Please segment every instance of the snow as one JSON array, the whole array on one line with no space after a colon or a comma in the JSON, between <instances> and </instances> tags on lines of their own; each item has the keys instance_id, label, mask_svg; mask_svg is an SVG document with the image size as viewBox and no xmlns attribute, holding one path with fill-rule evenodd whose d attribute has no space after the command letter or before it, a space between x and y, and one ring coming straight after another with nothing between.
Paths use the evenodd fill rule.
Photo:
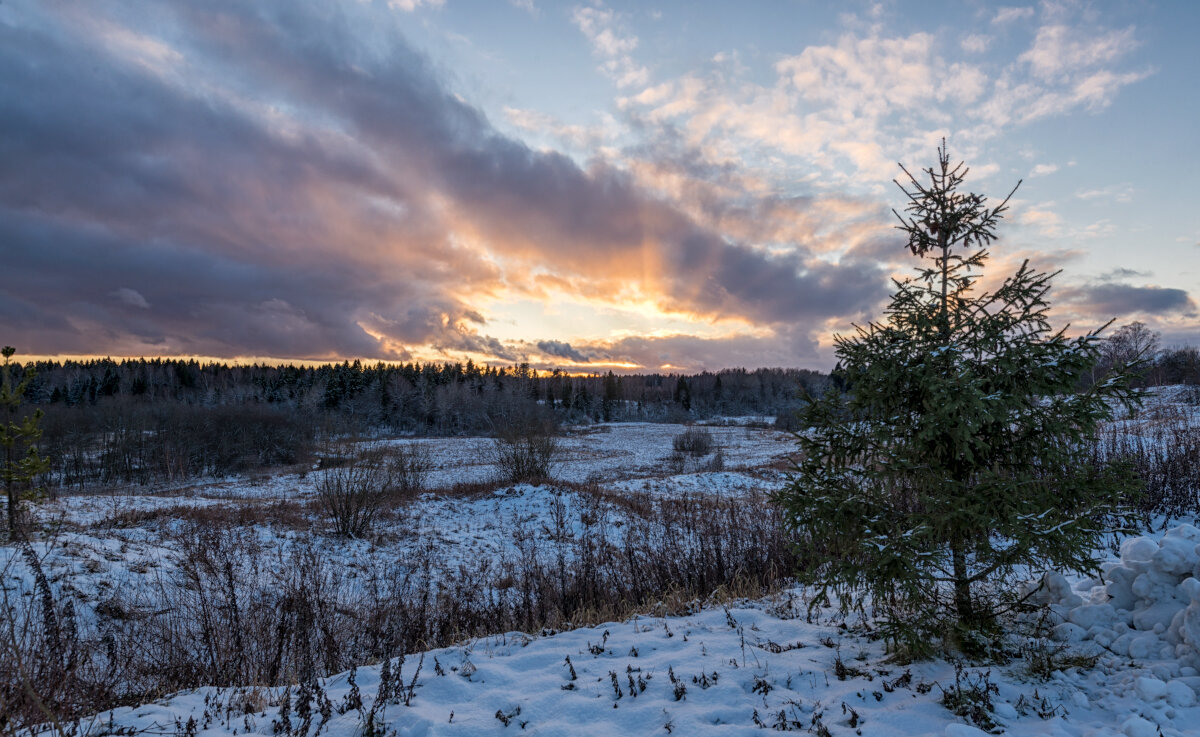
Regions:
<instances>
[{"instance_id":1,"label":"snow","mask_svg":"<svg viewBox=\"0 0 1200 737\"><path fill-rule=\"evenodd\" d=\"M1043 599L1064 622L1055 628L1055 638L1069 642L1093 642L1116 655L1147 662L1160 661L1174 678L1182 677L1184 667L1193 675L1200 670L1200 568L1200 528L1185 524L1170 529L1158 541L1145 536L1126 540L1120 547L1120 560L1104 564L1103 571L1106 582L1092 586L1081 595L1064 587L1067 581L1059 574L1046 574ZM1167 694L1145 678L1138 678L1136 687L1146 700L1153 700Z\"/></svg>"},{"instance_id":2,"label":"snow","mask_svg":"<svg viewBox=\"0 0 1200 737\"><path fill-rule=\"evenodd\" d=\"M555 478L576 483L650 478L667 476L666 461L672 450L672 440L691 426L676 424L635 422L631 423L606 423L570 428L560 440L561 458L554 470ZM791 437L788 433L749 424L751 418L727 418L702 427L712 434L715 446L721 448L727 467L733 469L756 468L785 462L795 448ZM451 486L456 483L485 481L494 478L496 472L492 461L492 440L487 438L431 438L387 441L392 444L413 445L427 449L433 457L434 469L430 478L430 486Z\"/></svg>"},{"instance_id":3,"label":"snow","mask_svg":"<svg viewBox=\"0 0 1200 737\"><path fill-rule=\"evenodd\" d=\"M772 598L708 607L685 617L639 618L545 636L510 633L464 642L460 646L408 654L403 664L391 663L414 694L408 706L399 701L381 702L375 716L398 735L595 735L668 734L689 735L751 735L779 724L802 731L822 724L833 734L977 736L988 732L964 722L941 705L941 693L955 682L952 665L939 660L902 666L888 662L882 644L834 619L805 620L806 603L793 591ZM1175 737L1191 734L1200 717L1192 687L1110 662L1115 671L1057 673L1049 682L1036 682L1021 674L1019 667L967 667L968 678L988 672L997 689L994 719L1010 734L1092 736L1159 734ZM280 716L281 689L272 689L252 714L226 708L246 701L246 689L198 689L142 706L122 708L95 717L94 726L149 730L196 720L201 735L271 734ZM379 694L380 667L359 668L354 676L364 702L363 709L332 715L323 734L358 735ZM323 680L321 687L335 707L344 703L350 691L348 672ZM1035 712L1042 700L1054 705L1044 719ZM844 681L838 678L837 660L844 662ZM1121 688L1128 674L1130 688Z\"/></svg>"},{"instance_id":4,"label":"snow","mask_svg":"<svg viewBox=\"0 0 1200 737\"><path fill-rule=\"evenodd\" d=\"M842 735L935 735L977 737L990 732L943 707L942 692L955 686L955 665L944 658L903 666L890 661L883 645L860 621L842 621L825 608L809 617L805 591L797 587L763 599L700 602L684 617L637 617L554 634L500 633L440 649L409 653L391 666L413 693L408 705L394 695L379 702L374 716L398 737L450 735L746 735L782 728ZM1095 659L1094 667L1066 667L1039 681L1020 657L1004 665L964 665L967 680L990 679L996 729L1012 734L1064 737L1180 737L1200 731L1200 528L1175 522L1159 532L1126 539L1095 580L1048 572L1032 597L1050 611L1048 646ZM398 561L435 549L440 567L519 554L514 529L551 540L558 534L573 535L592 512L619 540L629 497L668 498L688 494L734 496L751 502L778 486L794 442L789 436L741 419L709 428L723 451L727 470L680 474L666 470L672 440L685 426L624 423L579 428L565 437L559 485L499 485L470 496L449 493L455 483L494 478L487 438L409 439L385 442L423 445L433 458L432 491L381 521L381 532L372 541L341 541L308 531L264 523L248 527L267 546L283 547L315 538L321 553L352 577L381 555ZM94 606L121 591L130 592L177 565L169 532L185 512L242 514L312 500L314 474L288 473L249 479L222 479L148 494L130 490L66 497L38 506L38 519L60 530L36 547L52 582L69 582L78 601ZM273 734L285 689L247 687L187 691L83 720L84 734L99 735L122 729L156 734L185 732L192 718L198 735ZM381 666L359 667L354 676L364 707L337 712L352 692L349 671L320 682L334 709L320 733L332 737L357 737L377 702ZM0 571L10 573L16 549L0 547ZM1137 418L1117 423L1125 432L1140 432ZM1193 396L1164 390L1162 402ZM293 687L290 720L299 725Z\"/></svg>"}]
</instances>

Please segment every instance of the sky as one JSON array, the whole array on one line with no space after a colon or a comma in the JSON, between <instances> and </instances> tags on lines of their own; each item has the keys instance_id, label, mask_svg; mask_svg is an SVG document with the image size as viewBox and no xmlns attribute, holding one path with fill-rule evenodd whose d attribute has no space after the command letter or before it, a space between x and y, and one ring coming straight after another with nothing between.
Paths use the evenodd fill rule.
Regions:
<instances>
[{"instance_id":1,"label":"sky","mask_svg":"<svg viewBox=\"0 0 1200 737\"><path fill-rule=\"evenodd\" d=\"M831 368L834 336L881 317L893 284L917 267L890 211L905 204L893 178L934 163L940 140L970 167L966 188L999 201L1021 180L992 251L989 273L1003 277L1027 258L1038 270L1061 270L1052 293L1054 323L1078 330L1142 320L1169 345L1200 344L1200 93L1200 4L1189 2L755 2L551 2L547 0L0 0L0 340L27 356L191 356L229 360L475 361L580 371L696 371L738 367Z\"/></svg>"}]
</instances>

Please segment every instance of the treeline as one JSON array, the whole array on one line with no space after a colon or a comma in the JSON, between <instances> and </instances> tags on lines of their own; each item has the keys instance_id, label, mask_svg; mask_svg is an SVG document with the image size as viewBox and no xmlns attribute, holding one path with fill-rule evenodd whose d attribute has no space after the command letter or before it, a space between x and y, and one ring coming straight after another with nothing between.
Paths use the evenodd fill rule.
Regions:
<instances>
[{"instance_id":1,"label":"treeline","mask_svg":"<svg viewBox=\"0 0 1200 737\"><path fill-rule=\"evenodd\" d=\"M210 475L243 473L257 468L303 461L323 438L352 435L407 434L436 436L494 434L520 422L581 423L605 421L684 421L722 415L788 415L798 405L801 388L821 392L829 378L815 371L779 369L737 369L697 374L570 375L561 371L539 372L525 366L495 367L464 363L395 364L348 362L315 366L233 365L169 359L101 360L38 363L24 399L45 411L41 449L52 459L54 485L76 488L115 483L159 483Z\"/></svg>"},{"instance_id":2,"label":"treeline","mask_svg":"<svg viewBox=\"0 0 1200 737\"><path fill-rule=\"evenodd\" d=\"M1099 380L1113 367L1139 360L1146 360L1145 365L1137 382L1140 386L1184 385L1200 385L1200 348L1193 346L1179 346L1162 349L1160 343L1160 335L1138 320L1116 329L1102 344L1099 360L1086 380L1092 382Z\"/></svg>"},{"instance_id":3,"label":"treeline","mask_svg":"<svg viewBox=\"0 0 1200 737\"><path fill-rule=\"evenodd\" d=\"M561 371L539 372L526 366L495 367L464 363L395 364L348 362L315 366L233 365L169 359L103 360L34 363L36 377L26 391L25 401L45 411L40 449L53 463L48 485L75 488L124 483L150 484L249 472L259 468L307 462L318 444L331 437L400 434L432 436L497 434L522 423L573 424L604 421L680 422L735 415L776 416L779 428L792 429L802 390L818 393L840 381L815 371L788 369L735 369L696 374L570 375ZM1194 347L1158 350L1156 336L1137 323L1119 330L1108 343L1104 359L1089 379L1101 380L1109 366L1139 354L1153 356L1142 383L1200 385L1200 350Z\"/></svg>"},{"instance_id":4,"label":"treeline","mask_svg":"<svg viewBox=\"0 0 1200 737\"><path fill-rule=\"evenodd\" d=\"M1186 385L1200 385L1200 348L1190 346L1162 350L1155 355L1141 381L1146 386Z\"/></svg>"},{"instance_id":5,"label":"treeline","mask_svg":"<svg viewBox=\"0 0 1200 737\"><path fill-rule=\"evenodd\" d=\"M511 412L513 404L534 403L553 411L564 421L684 420L722 414L773 414L795 405L800 389L821 389L828 378L816 371L789 369L735 369L697 374L571 375L561 371L538 372L523 364L515 367L478 366L472 362L436 364L364 364L359 361L313 366L233 365L170 359L102 360L35 363L36 377L26 392L26 401L47 407L85 407L120 402L148 405L170 403L210 407L260 405L283 407L341 418L361 427L443 435L488 431L496 419Z\"/></svg>"}]
</instances>

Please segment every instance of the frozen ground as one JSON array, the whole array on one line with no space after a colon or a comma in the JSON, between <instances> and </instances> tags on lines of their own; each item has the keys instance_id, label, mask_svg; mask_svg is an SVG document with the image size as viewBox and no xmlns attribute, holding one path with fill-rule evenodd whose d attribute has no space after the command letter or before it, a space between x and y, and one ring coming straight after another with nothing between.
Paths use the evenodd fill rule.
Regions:
<instances>
[{"instance_id":1,"label":"frozen ground","mask_svg":"<svg viewBox=\"0 0 1200 737\"><path fill-rule=\"evenodd\" d=\"M861 629L820 615L807 622L802 590L773 598L699 610L682 617L640 618L550 635L501 634L409 656L401 669L404 687L377 702L380 666L359 668L355 676L363 706L355 707L347 672L321 682L333 710L319 732L337 737L365 734L368 722L403 735L485 735L524 732L543 735L756 734L762 729L831 734L976 736L984 733L941 705L943 693L956 687L955 667L946 660L903 666L887 663L881 644ZM619 537L628 496L731 495L752 500L778 486L792 445L787 435L752 425L732 423L710 428L723 451L726 470L673 475L666 460L681 426L642 424L600 425L578 430L564 438L564 458L555 475L569 483L558 486L494 486L469 495L448 493L453 484L492 479L488 440L473 438L396 440L426 446L435 464L430 486L443 488L385 516L376 535L366 541L344 541L328 536L310 517L314 472L215 481L151 494L135 490L70 496L38 506L38 517L52 532L38 550L51 580L86 607L151 584L174 567L178 553L170 541L180 511L239 517L266 547L316 542L324 556L350 575L382 556L399 560L433 550L442 566L517 554L514 529L547 539L577 534L583 519L599 519ZM1053 614L1045 647L1097 659L1094 668L1057 670L1049 680L1038 680L1022 658L988 668L968 666L958 684L994 685L995 725L1011 734L1145 737L1200 734L1200 530L1182 528L1127 543L1106 567L1106 582L1053 577L1045 593ZM102 715L83 723L95 736L119 728L153 734L188 734L213 735L274 734L281 726L281 689L202 689ZM1121 427L1132 434L1165 412L1200 419L1184 390L1169 390L1158 408ZM4 565L16 552L2 548L0 565L14 585L15 568ZM288 701L292 728L300 724L295 691ZM315 704L310 735L322 719Z\"/></svg>"}]
</instances>

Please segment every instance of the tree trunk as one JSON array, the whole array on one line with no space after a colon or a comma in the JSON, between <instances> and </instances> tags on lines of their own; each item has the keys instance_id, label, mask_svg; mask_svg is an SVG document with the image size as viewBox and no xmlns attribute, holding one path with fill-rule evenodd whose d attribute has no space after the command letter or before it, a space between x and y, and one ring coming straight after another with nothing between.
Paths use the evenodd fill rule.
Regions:
<instances>
[{"instance_id":1,"label":"tree trunk","mask_svg":"<svg viewBox=\"0 0 1200 737\"><path fill-rule=\"evenodd\" d=\"M959 622L970 625L976 620L970 590L970 583L967 570L966 554L962 540L955 538L951 544L953 569L955 606Z\"/></svg>"}]
</instances>

